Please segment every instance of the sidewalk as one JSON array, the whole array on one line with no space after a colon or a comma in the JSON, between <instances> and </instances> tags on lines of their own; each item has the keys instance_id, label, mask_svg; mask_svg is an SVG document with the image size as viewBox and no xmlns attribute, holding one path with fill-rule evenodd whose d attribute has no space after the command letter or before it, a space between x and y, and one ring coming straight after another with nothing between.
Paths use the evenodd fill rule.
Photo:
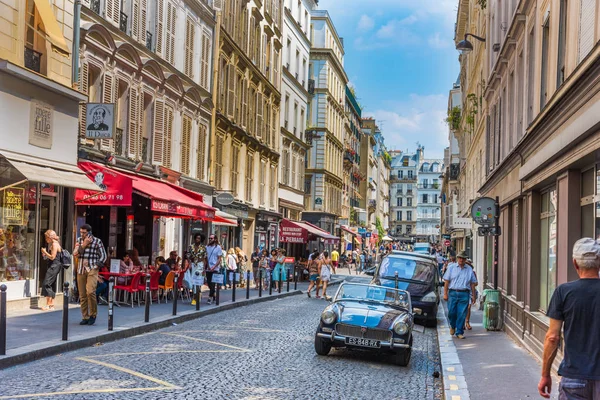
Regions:
<instances>
[{"instance_id":1,"label":"sidewalk","mask_svg":"<svg viewBox=\"0 0 600 400\"><path fill-rule=\"evenodd\" d=\"M484 330L482 322L483 313L473 306L471 316L472 331L465 331L465 339L461 340L451 337L447 320L447 303L443 301L444 307L439 307L438 318L438 330L444 386L444 392L446 400L511 399L530 399L540 398L537 389L541 371L541 365L534 356L514 342L507 334L502 331L495 332ZM558 399L558 377L553 376L552 399Z\"/></svg>"},{"instance_id":2,"label":"sidewalk","mask_svg":"<svg viewBox=\"0 0 600 400\"><path fill-rule=\"evenodd\" d=\"M232 302L232 290L224 290L220 292L220 306L207 304L208 292L203 289L200 311L196 313L196 309L189 300L178 300L177 316L172 315L173 301L160 304L152 303L150 307L150 322L144 323L145 308L143 303L138 307L136 301L133 308L127 304L114 308L113 331L108 331L108 307L99 305L96 323L92 326L80 326L81 314L78 304L69 304L69 324L68 341L62 341L62 309L51 312L46 312L36 309L29 310L23 315L9 315L7 319L7 356L0 356L0 369L60 353L92 345L96 343L112 341L140 334L217 312L258 302L299 294L307 290L308 282L298 282L297 290L294 290L294 282L290 282L290 290L288 294L285 282L281 294L274 291L270 296L268 290L262 292L262 298L258 298L259 290L250 289L250 299L246 301L246 289L236 289L236 302ZM342 282L345 276L333 275L331 285Z\"/></svg>"}]
</instances>

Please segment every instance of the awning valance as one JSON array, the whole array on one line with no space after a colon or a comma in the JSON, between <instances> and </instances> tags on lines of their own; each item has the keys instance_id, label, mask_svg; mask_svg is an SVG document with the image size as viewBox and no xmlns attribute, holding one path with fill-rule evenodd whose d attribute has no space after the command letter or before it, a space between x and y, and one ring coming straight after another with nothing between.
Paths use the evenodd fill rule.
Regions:
<instances>
[{"instance_id":1,"label":"awning valance","mask_svg":"<svg viewBox=\"0 0 600 400\"><path fill-rule=\"evenodd\" d=\"M341 228L344 231L352 235L356 236L360 235L356 232L351 230L351 229L344 225L342 225Z\"/></svg>"},{"instance_id":2,"label":"awning valance","mask_svg":"<svg viewBox=\"0 0 600 400\"><path fill-rule=\"evenodd\" d=\"M324 239L326 244L334 244L339 242L340 238L330 234L327 232L305 221L293 221L286 219L282 219L280 223L280 241L286 243L306 243L310 240L314 240L318 238Z\"/></svg>"},{"instance_id":3,"label":"awning valance","mask_svg":"<svg viewBox=\"0 0 600 400\"><path fill-rule=\"evenodd\" d=\"M92 162L86 161L82 161L77 164L81 170L85 172L88 178L96 182L94 190L77 190L75 194L75 201L77 205L119 206L131 206L132 202L132 179L128 176L106 166ZM105 192L98 192L100 187Z\"/></svg>"},{"instance_id":4,"label":"awning valance","mask_svg":"<svg viewBox=\"0 0 600 400\"><path fill-rule=\"evenodd\" d=\"M233 227L238 226L237 219L237 217L227 213L220 210L216 210L215 217L211 219L212 224L216 226L231 226Z\"/></svg>"}]
</instances>

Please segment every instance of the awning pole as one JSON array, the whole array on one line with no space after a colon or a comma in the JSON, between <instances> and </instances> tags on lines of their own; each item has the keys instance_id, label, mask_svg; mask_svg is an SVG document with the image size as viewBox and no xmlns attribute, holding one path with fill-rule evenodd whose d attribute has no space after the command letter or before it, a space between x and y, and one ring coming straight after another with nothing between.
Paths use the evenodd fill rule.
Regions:
<instances>
[{"instance_id":1,"label":"awning pole","mask_svg":"<svg viewBox=\"0 0 600 400\"><path fill-rule=\"evenodd\" d=\"M5 186L1 188L0 187L0 191L2 191L9 188L20 185L21 184L28 182L28 179L25 179L18 182Z\"/></svg>"}]
</instances>

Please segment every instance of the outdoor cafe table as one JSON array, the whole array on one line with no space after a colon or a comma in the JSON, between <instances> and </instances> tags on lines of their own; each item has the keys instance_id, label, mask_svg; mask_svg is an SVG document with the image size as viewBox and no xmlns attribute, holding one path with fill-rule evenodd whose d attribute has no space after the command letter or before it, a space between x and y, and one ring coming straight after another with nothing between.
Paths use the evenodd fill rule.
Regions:
<instances>
[{"instance_id":1,"label":"outdoor cafe table","mask_svg":"<svg viewBox=\"0 0 600 400\"><path fill-rule=\"evenodd\" d=\"M127 282L135 276L135 274L125 273L103 272L99 272L99 276L100 275L107 280L111 277L115 277L115 284L117 284L116 282L117 278L125 278L126 282ZM121 304L126 304L119 302L115 297L114 304L118 305ZM141 277L145 279L145 274Z\"/></svg>"}]
</instances>

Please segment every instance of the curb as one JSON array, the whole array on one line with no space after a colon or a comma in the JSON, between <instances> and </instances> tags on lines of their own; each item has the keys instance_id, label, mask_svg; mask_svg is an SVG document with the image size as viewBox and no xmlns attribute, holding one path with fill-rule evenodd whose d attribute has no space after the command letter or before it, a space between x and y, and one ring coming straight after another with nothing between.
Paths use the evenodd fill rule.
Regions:
<instances>
[{"instance_id":1,"label":"curb","mask_svg":"<svg viewBox=\"0 0 600 400\"><path fill-rule=\"evenodd\" d=\"M62 353L89 347L97 343L106 343L146 333L171 326L174 322L177 324L193 320L220 312L238 308L245 306L302 294L301 290L286 292L287 293L276 294L266 297L255 298L226 304L207 310L197 312L195 311L189 311L184 314L176 316L163 317L163 319L138 326L125 328L121 330L110 331L104 334L86 338L63 342L45 347L28 351L21 348L13 349L12 352L20 353L15 355L0 356L0 370L12 367ZM336 285L341 281L331 283Z\"/></svg>"},{"instance_id":2,"label":"curb","mask_svg":"<svg viewBox=\"0 0 600 400\"><path fill-rule=\"evenodd\" d=\"M438 343L440 351L441 373L441 377L443 385L443 397L447 400L470 400L470 395L468 391L467 385L462 366L452 336L450 332L443 304L439 304L437 317L438 321L437 328Z\"/></svg>"}]
</instances>

